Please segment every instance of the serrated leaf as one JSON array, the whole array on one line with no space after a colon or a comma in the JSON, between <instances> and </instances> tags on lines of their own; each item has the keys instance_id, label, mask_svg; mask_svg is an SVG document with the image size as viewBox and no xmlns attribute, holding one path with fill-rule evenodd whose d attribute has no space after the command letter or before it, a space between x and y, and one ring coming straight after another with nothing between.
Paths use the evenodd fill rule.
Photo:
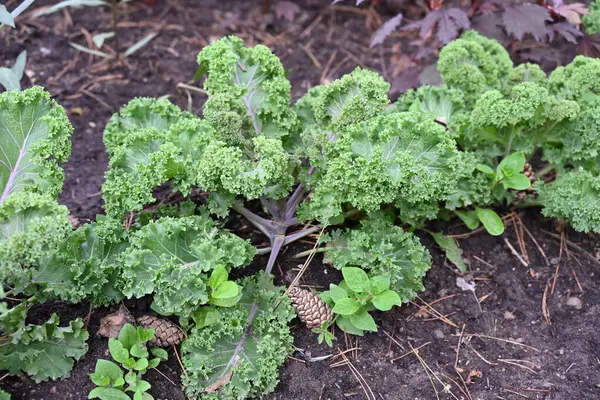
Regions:
<instances>
[{"instance_id":1,"label":"serrated leaf","mask_svg":"<svg viewBox=\"0 0 600 400\"><path fill-rule=\"evenodd\" d=\"M499 217L497 213L492 210L488 209L476 208L477 215L482 223L486 229L491 235L496 236L501 235L504 231L504 225L501 218Z\"/></svg>"},{"instance_id":2,"label":"serrated leaf","mask_svg":"<svg viewBox=\"0 0 600 400\"><path fill-rule=\"evenodd\" d=\"M502 21L508 33L521 41L526 34L531 34L538 42L545 38L547 33L546 22L553 20L548 11L543 7L536 4L516 4L506 8L503 14Z\"/></svg>"},{"instance_id":3,"label":"serrated leaf","mask_svg":"<svg viewBox=\"0 0 600 400\"><path fill-rule=\"evenodd\" d=\"M467 272L467 267L462 258L462 251L459 247L455 239L444 235L440 233L431 233L436 243L444 250L449 261L458 267L461 272Z\"/></svg>"},{"instance_id":4,"label":"serrated leaf","mask_svg":"<svg viewBox=\"0 0 600 400\"><path fill-rule=\"evenodd\" d=\"M270 278L263 281L261 291L257 281L263 274L236 282L243 288L243 297L235 307L219 310L222 316L217 323L200 329L193 328L182 345L182 360L189 377L182 377L187 397L196 398L207 395L212 397L237 399L250 398L271 390L275 387L278 368L285 360L291 349L292 339L287 324L295 315L287 297L281 297L281 291L274 287ZM247 324L251 312L255 316L250 330Z\"/></svg>"},{"instance_id":5,"label":"serrated leaf","mask_svg":"<svg viewBox=\"0 0 600 400\"><path fill-rule=\"evenodd\" d=\"M79 318L70 322L68 326L60 327L58 315L53 314L47 322L41 325L25 324L26 311L23 304L2 315L3 334L10 339L0 347L0 369L6 370L12 375L19 375L25 373L37 382L45 381L49 379L56 379L67 376L72 369L75 361L80 359L86 353L88 348L86 342L89 334L83 328L83 321ZM6 318L10 315L13 319L7 327ZM20 328L14 332L9 326Z\"/></svg>"},{"instance_id":6,"label":"serrated leaf","mask_svg":"<svg viewBox=\"0 0 600 400\"><path fill-rule=\"evenodd\" d=\"M394 306L401 306L402 302L399 296L395 291L387 290L375 296L372 301L374 306L381 311L388 311Z\"/></svg>"},{"instance_id":7,"label":"serrated leaf","mask_svg":"<svg viewBox=\"0 0 600 400\"><path fill-rule=\"evenodd\" d=\"M364 270L360 268L354 267L346 267L342 269L342 274L344 278L344 281L349 288L356 293L369 292L371 288L368 276Z\"/></svg>"},{"instance_id":8,"label":"serrated leaf","mask_svg":"<svg viewBox=\"0 0 600 400\"><path fill-rule=\"evenodd\" d=\"M460 30L465 30L470 28L470 22L466 13L461 8L442 8L430 11L423 20L411 24L405 27L404 30L420 29L420 36L423 38L427 36L434 28L437 24L436 36L443 44L447 44L458 36Z\"/></svg>"},{"instance_id":9,"label":"serrated leaf","mask_svg":"<svg viewBox=\"0 0 600 400\"><path fill-rule=\"evenodd\" d=\"M588 13L588 9L585 4L576 2L576 3L565 4L561 2L561 4L554 8L557 13L565 18L570 24L579 25L582 21L580 17Z\"/></svg>"},{"instance_id":10,"label":"serrated leaf","mask_svg":"<svg viewBox=\"0 0 600 400\"><path fill-rule=\"evenodd\" d=\"M360 308L360 304L355 300L347 297L348 298L343 298L336 302L333 308L333 312L338 314L347 316L355 313Z\"/></svg>"},{"instance_id":11,"label":"serrated leaf","mask_svg":"<svg viewBox=\"0 0 600 400\"><path fill-rule=\"evenodd\" d=\"M386 38L394 31L395 31L400 24L403 18L403 13L398 13L398 14L384 23L374 34L372 38L369 46L372 47L383 43Z\"/></svg>"},{"instance_id":12,"label":"serrated leaf","mask_svg":"<svg viewBox=\"0 0 600 400\"><path fill-rule=\"evenodd\" d=\"M375 332L377 331L377 327L373 318L365 309L362 309L357 312L351 315L348 318L353 325L358 329L363 330Z\"/></svg>"},{"instance_id":13,"label":"serrated leaf","mask_svg":"<svg viewBox=\"0 0 600 400\"><path fill-rule=\"evenodd\" d=\"M548 31L549 41L554 41L554 34L561 36L566 40L571 43L577 44L578 38L584 36L580 29L571 23L567 22L558 22L548 26Z\"/></svg>"}]
</instances>

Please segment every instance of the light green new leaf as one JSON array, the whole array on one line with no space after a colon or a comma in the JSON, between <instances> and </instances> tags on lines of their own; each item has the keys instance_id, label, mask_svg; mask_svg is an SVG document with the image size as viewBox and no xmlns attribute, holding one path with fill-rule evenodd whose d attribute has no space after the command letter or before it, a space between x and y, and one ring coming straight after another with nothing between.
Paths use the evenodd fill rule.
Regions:
<instances>
[{"instance_id":1,"label":"light green new leaf","mask_svg":"<svg viewBox=\"0 0 600 400\"><path fill-rule=\"evenodd\" d=\"M389 276L374 276L370 278L371 290L373 294L379 294L383 292L388 289L389 289L391 282L391 281Z\"/></svg>"},{"instance_id":2,"label":"light green new leaf","mask_svg":"<svg viewBox=\"0 0 600 400\"><path fill-rule=\"evenodd\" d=\"M111 355L114 360L120 363L126 363L129 359L129 352L118 339L112 338L109 341L109 350Z\"/></svg>"},{"instance_id":3,"label":"light green new leaf","mask_svg":"<svg viewBox=\"0 0 600 400\"><path fill-rule=\"evenodd\" d=\"M394 306L398 306L402 304L402 302L400 298L396 292L389 290L387 290L374 297L372 301L374 306L381 311L388 311Z\"/></svg>"},{"instance_id":4,"label":"light green new leaf","mask_svg":"<svg viewBox=\"0 0 600 400\"><path fill-rule=\"evenodd\" d=\"M377 331L377 327L374 320L368 312L364 308L356 313L351 315L348 317L350 321L355 327L359 329L364 330L375 332Z\"/></svg>"},{"instance_id":5,"label":"light green new leaf","mask_svg":"<svg viewBox=\"0 0 600 400\"><path fill-rule=\"evenodd\" d=\"M228 277L228 272L226 268L222 265L218 265L213 271L211 274L208 282L210 287L214 290L215 289L224 282L227 281Z\"/></svg>"},{"instance_id":6,"label":"light green new leaf","mask_svg":"<svg viewBox=\"0 0 600 400\"><path fill-rule=\"evenodd\" d=\"M520 152L515 152L508 156L503 159L499 164L497 168L496 176L497 180L501 180L506 177L510 177L519 173L523 170L526 161L524 153Z\"/></svg>"},{"instance_id":7,"label":"light green new leaf","mask_svg":"<svg viewBox=\"0 0 600 400\"><path fill-rule=\"evenodd\" d=\"M348 298L343 298L337 302L333 308L333 312L338 314L347 316L355 313L360 308L360 304L355 300L347 297Z\"/></svg>"},{"instance_id":8,"label":"light green new leaf","mask_svg":"<svg viewBox=\"0 0 600 400\"><path fill-rule=\"evenodd\" d=\"M342 274L344 278L344 281L351 290L357 293L369 292L371 288L368 276L366 272L363 269L355 267L346 267L342 269Z\"/></svg>"},{"instance_id":9,"label":"light green new leaf","mask_svg":"<svg viewBox=\"0 0 600 400\"><path fill-rule=\"evenodd\" d=\"M212 292L211 296L216 299L226 299L238 296L240 290L238 285L234 282L230 281L227 281L220 284L215 291Z\"/></svg>"},{"instance_id":10,"label":"light green new leaf","mask_svg":"<svg viewBox=\"0 0 600 400\"><path fill-rule=\"evenodd\" d=\"M488 209L476 208L476 212L478 217L486 229L491 235L496 236L501 235L504 231L504 225L501 218L499 217L497 213L492 210Z\"/></svg>"},{"instance_id":11,"label":"light green new leaf","mask_svg":"<svg viewBox=\"0 0 600 400\"><path fill-rule=\"evenodd\" d=\"M115 388L97 387L92 390L88 395L88 399L95 399L97 398L103 400L131 400L130 397L121 390Z\"/></svg>"},{"instance_id":12,"label":"light green new leaf","mask_svg":"<svg viewBox=\"0 0 600 400\"><path fill-rule=\"evenodd\" d=\"M472 230L477 228L480 224L480 221L478 216L477 215L476 211L470 211L454 210L455 214L463 221L468 228Z\"/></svg>"},{"instance_id":13,"label":"light green new leaf","mask_svg":"<svg viewBox=\"0 0 600 400\"><path fill-rule=\"evenodd\" d=\"M531 182L528 177L521 173L516 174L511 176L505 176L502 182L504 187L507 189L521 190L525 190L531 187Z\"/></svg>"}]
</instances>

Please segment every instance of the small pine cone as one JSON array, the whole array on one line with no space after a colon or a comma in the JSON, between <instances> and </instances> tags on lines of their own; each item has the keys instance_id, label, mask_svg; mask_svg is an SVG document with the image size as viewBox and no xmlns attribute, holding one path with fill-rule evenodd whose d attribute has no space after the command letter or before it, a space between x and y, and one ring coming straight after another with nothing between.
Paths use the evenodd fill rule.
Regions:
<instances>
[{"instance_id":1,"label":"small pine cone","mask_svg":"<svg viewBox=\"0 0 600 400\"><path fill-rule=\"evenodd\" d=\"M296 311L298 316L302 322L304 322L309 329L320 327L323 323L332 319L333 313L331 309L319 296L319 295L308 290L295 287L293 287L288 294L292 302L292 305Z\"/></svg>"},{"instance_id":2,"label":"small pine cone","mask_svg":"<svg viewBox=\"0 0 600 400\"><path fill-rule=\"evenodd\" d=\"M148 315L136 318L136 322L145 329L154 329L155 332L153 338L147 343L151 346L160 347L169 347L173 345L177 345L184 339L184 335L181 329L174 323L167 319Z\"/></svg>"}]
</instances>

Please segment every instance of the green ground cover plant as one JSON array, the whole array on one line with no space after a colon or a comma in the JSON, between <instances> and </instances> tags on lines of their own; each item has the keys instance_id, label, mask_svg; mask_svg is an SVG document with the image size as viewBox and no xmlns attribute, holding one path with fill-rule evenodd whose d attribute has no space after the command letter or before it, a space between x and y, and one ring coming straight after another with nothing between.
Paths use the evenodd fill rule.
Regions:
<instances>
[{"instance_id":1,"label":"green ground cover plant","mask_svg":"<svg viewBox=\"0 0 600 400\"><path fill-rule=\"evenodd\" d=\"M542 207L542 214L569 222L577 231L600 231L599 206L600 190L598 162L600 146L600 61L580 56L547 76L536 64L514 65L503 46L470 30L443 48L437 65L444 84L410 90L391 105L388 95L389 84L376 73L359 68L332 83L313 88L291 105L290 85L280 60L264 46L246 47L240 38L226 37L203 49L198 56L199 76L206 75L204 87L209 96L201 117L183 111L165 99L136 98L114 115L105 129L104 140L110 159L103 190L105 214L74 230L65 207L57 204L64 176L59 164L68 159L72 129L64 110L40 87L0 93L0 271L5 299L0 305L0 367L12 374L27 374L39 381L67 376L76 360L86 354L88 334L80 318L63 327L55 314L43 325L25 323L29 309L51 299L107 306L128 298L152 297L152 310L158 314L177 319L187 335L180 348L187 375L182 379L186 394L193 399L244 399L274 390L278 369L293 348L288 322L295 316L290 299L273 283L272 270L284 247L307 236L318 234L318 247L297 257L324 253L324 260L340 271L344 279L320 296L333 309L333 317L315 330L319 340L332 344L331 325L356 336L377 330L376 314L413 299L423 288L423 279L432 262L416 231L429 233L459 268L465 270L456 241L430 229L428 221L458 217L470 230L482 226L493 236L505 231L497 206ZM109 342L112 357L128 371L104 359L92 378L98 387L90 396L109 390L145 399L150 388L140 376L155 363L145 346L152 332L126 325L121 334L135 339L124 344L120 337ZM269 245L257 247L224 228L227 217L236 212L267 238ZM157 190L180 194L184 201L163 202L155 197ZM244 269L260 256L262 271L249 275ZM40 363L41 357L52 357L54 364Z\"/></svg>"}]
</instances>

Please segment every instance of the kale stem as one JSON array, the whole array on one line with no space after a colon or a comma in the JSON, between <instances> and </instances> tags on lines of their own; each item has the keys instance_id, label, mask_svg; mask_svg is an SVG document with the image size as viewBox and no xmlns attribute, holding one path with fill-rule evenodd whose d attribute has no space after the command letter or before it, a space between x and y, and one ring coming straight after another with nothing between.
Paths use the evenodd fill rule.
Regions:
<instances>
[{"instance_id":1,"label":"kale stem","mask_svg":"<svg viewBox=\"0 0 600 400\"><path fill-rule=\"evenodd\" d=\"M511 126L509 138L505 152L504 157L506 157L511 154L510 153L514 136L515 132L515 127L513 126Z\"/></svg>"},{"instance_id":2,"label":"kale stem","mask_svg":"<svg viewBox=\"0 0 600 400\"><path fill-rule=\"evenodd\" d=\"M323 228L321 225L317 225L294 233L293 233L289 235L285 236L285 240L284 245L287 245L293 242L311 234L320 230Z\"/></svg>"},{"instance_id":3,"label":"kale stem","mask_svg":"<svg viewBox=\"0 0 600 400\"><path fill-rule=\"evenodd\" d=\"M291 258L297 259L298 258L308 257L311 253L319 253L326 252L331 249L328 247L319 247L321 248L307 250L296 254Z\"/></svg>"},{"instance_id":4,"label":"kale stem","mask_svg":"<svg viewBox=\"0 0 600 400\"><path fill-rule=\"evenodd\" d=\"M273 222L261 217L239 204L233 203L232 208L242 215L264 234L272 241L274 234L274 229Z\"/></svg>"}]
</instances>

